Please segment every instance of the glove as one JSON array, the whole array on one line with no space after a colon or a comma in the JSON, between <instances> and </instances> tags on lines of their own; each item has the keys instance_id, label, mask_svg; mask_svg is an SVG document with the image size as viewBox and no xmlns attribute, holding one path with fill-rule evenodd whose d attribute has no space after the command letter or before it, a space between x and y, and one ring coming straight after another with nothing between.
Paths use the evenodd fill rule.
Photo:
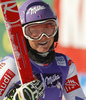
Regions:
<instances>
[{"instance_id":1,"label":"glove","mask_svg":"<svg viewBox=\"0 0 86 100\"><path fill-rule=\"evenodd\" d=\"M18 89L17 90L17 91L14 95L13 100L36 100L43 94L44 88L42 84L39 80L34 80L36 81L33 81L29 83L23 85Z\"/></svg>"},{"instance_id":2,"label":"glove","mask_svg":"<svg viewBox=\"0 0 86 100\"><path fill-rule=\"evenodd\" d=\"M43 84L39 80L34 80L34 81L21 85L19 88L16 88L16 90L15 93L12 93L10 92L10 94L12 94L12 95L6 97L4 100L38 100L39 97L42 96L44 90ZM12 95L14 95L12 96ZM9 93L8 94L9 94Z\"/></svg>"}]
</instances>

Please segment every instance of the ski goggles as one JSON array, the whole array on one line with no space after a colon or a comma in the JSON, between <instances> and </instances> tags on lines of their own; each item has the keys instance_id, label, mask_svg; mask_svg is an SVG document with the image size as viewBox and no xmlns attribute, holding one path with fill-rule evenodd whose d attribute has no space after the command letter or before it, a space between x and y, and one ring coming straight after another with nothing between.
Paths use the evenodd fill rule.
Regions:
<instances>
[{"instance_id":1,"label":"ski goggles","mask_svg":"<svg viewBox=\"0 0 86 100\"><path fill-rule=\"evenodd\" d=\"M57 31L57 25L55 20L54 19L52 20L48 20L36 22L28 24L24 26L23 27L23 32L25 37L30 40L40 40L44 35L48 38L55 36Z\"/></svg>"}]
</instances>

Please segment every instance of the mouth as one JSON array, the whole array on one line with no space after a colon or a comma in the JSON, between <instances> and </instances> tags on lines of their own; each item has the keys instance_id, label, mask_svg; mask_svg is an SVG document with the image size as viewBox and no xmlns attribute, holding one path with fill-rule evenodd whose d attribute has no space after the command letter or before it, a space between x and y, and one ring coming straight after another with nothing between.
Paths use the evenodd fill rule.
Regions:
<instances>
[{"instance_id":1,"label":"mouth","mask_svg":"<svg viewBox=\"0 0 86 100\"><path fill-rule=\"evenodd\" d=\"M42 42L38 43L38 45L42 45L43 46L47 44L48 42L47 40L46 42Z\"/></svg>"}]
</instances>

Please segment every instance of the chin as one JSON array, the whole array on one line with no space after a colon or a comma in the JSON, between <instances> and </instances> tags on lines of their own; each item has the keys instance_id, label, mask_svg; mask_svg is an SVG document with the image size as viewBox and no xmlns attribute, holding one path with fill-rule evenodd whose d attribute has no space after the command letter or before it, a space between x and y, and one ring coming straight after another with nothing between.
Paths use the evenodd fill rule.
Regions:
<instances>
[{"instance_id":1,"label":"chin","mask_svg":"<svg viewBox=\"0 0 86 100\"><path fill-rule=\"evenodd\" d=\"M38 50L38 52L43 53L47 52L47 51L50 49L46 50L42 49L44 50Z\"/></svg>"}]
</instances>

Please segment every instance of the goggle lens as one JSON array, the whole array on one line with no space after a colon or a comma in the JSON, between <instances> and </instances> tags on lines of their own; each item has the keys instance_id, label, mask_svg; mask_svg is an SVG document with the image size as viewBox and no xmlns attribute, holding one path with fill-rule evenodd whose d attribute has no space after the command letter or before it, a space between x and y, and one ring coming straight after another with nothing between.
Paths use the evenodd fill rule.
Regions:
<instances>
[{"instance_id":1,"label":"goggle lens","mask_svg":"<svg viewBox=\"0 0 86 100\"><path fill-rule=\"evenodd\" d=\"M50 20L42 23L36 23L28 25L30 24L28 24L25 28L25 36L28 37L30 38L28 39L35 40L41 39L39 38L43 35L41 34L46 34L46 35L48 38L53 36L54 35L55 35L56 30L57 32L57 26L55 21L54 20Z\"/></svg>"}]
</instances>

